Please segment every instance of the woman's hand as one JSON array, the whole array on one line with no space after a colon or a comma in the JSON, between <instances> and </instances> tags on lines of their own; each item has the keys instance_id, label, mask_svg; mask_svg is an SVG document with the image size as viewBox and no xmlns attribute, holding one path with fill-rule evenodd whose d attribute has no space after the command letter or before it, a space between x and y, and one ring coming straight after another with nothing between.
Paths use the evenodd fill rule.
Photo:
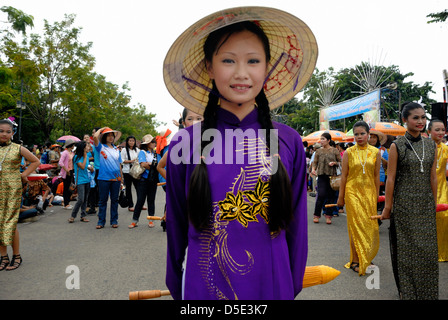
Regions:
<instances>
[{"instance_id":1,"label":"woman's hand","mask_svg":"<svg viewBox=\"0 0 448 320\"><path fill-rule=\"evenodd\" d=\"M386 207L385 207L382 212L381 217L380 215L380 220L383 220L390 219L390 217L391 209Z\"/></svg>"},{"instance_id":2,"label":"woman's hand","mask_svg":"<svg viewBox=\"0 0 448 320\"><path fill-rule=\"evenodd\" d=\"M341 208L345 205L345 201L343 197L338 197L337 204L337 206Z\"/></svg>"}]
</instances>

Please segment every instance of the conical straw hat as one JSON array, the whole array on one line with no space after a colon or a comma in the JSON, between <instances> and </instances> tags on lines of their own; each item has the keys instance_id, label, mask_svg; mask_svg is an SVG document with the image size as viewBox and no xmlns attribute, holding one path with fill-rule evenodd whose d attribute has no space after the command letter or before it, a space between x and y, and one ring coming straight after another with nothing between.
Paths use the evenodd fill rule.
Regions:
<instances>
[{"instance_id":1,"label":"conical straw hat","mask_svg":"<svg viewBox=\"0 0 448 320\"><path fill-rule=\"evenodd\" d=\"M265 7L239 7L219 11L199 20L178 37L169 50L164 62L164 81L169 92L180 104L192 111L202 115L208 101L208 96L213 87L205 66L203 48L205 40L210 33L225 26L243 21L253 21L259 24L269 39L271 54L271 60L268 66L268 75L265 81L264 89L271 109L275 109L290 100L303 88L310 78L314 70L318 54L317 42L310 28L300 19L286 12L277 9Z\"/></svg>"}]
</instances>

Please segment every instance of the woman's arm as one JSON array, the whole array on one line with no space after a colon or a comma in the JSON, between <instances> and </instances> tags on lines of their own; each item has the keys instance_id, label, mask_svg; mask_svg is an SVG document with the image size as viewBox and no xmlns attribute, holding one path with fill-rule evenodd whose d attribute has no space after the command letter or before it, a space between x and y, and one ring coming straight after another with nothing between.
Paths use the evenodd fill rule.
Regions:
<instances>
[{"instance_id":1,"label":"woman's arm","mask_svg":"<svg viewBox=\"0 0 448 320\"><path fill-rule=\"evenodd\" d=\"M157 170L161 175L165 180L166 178L166 168L165 170L167 160L167 156L168 152L165 152L165 153L161 159L157 166Z\"/></svg>"},{"instance_id":2,"label":"woman's arm","mask_svg":"<svg viewBox=\"0 0 448 320\"><path fill-rule=\"evenodd\" d=\"M379 197L380 181L380 177L381 159L382 159L381 155L381 151L379 150L377 154L375 165L375 169L374 174L376 191L376 195L377 199Z\"/></svg>"},{"instance_id":3,"label":"woman's arm","mask_svg":"<svg viewBox=\"0 0 448 320\"><path fill-rule=\"evenodd\" d=\"M26 148L22 147L20 147L20 154L30 163L28 167L21 173L22 182L24 182L28 181L27 176L32 173L37 169L40 164L40 163L39 159Z\"/></svg>"},{"instance_id":4,"label":"woman's arm","mask_svg":"<svg viewBox=\"0 0 448 320\"><path fill-rule=\"evenodd\" d=\"M382 212L381 216L381 220L388 219L390 218L391 209L392 209L394 190L396 174L397 165L398 157L398 152L395 143L392 143L390 147L389 157L388 164L388 177L386 182L385 195L385 206Z\"/></svg>"},{"instance_id":5,"label":"woman's arm","mask_svg":"<svg viewBox=\"0 0 448 320\"><path fill-rule=\"evenodd\" d=\"M320 151L319 153L320 148L319 150L316 151L314 157L314 161L313 159L311 174L315 176L317 175L316 172L318 166L319 156Z\"/></svg>"},{"instance_id":6,"label":"woman's arm","mask_svg":"<svg viewBox=\"0 0 448 320\"><path fill-rule=\"evenodd\" d=\"M99 140L99 136L101 133L106 127L104 127L100 129L95 132L93 136L94 144L94 146L98 146L100 141Z\"/></svg>"},{"instance_id":7,"label":"woman's arm","mask_svg":"<svg viewBox=\"0 0 448 320\"><path fill-rule=\"evenodd\" d=\"M87 160L87 155L85 151L83 158L83 162L77 162L78 167L82 169L83 170L85 169Z\"/></svg>"},{"instance_id":8,"label":"woman's arm","mask_svg":"<svg viewBox=\"0 0 448 320\"><path fill-rule=\"evenodd\" d=\"M434 160L431 170L431 174L430 178L432 191L434 196L435 203L437 204L437 159L438 152L437 154L437 148L436 148ZM443 150L440 151L443 152Z\"/></svg>"},{"instance_id":9,"label":"woman's arm","mask_svg":"<svg viewBox=\"0 0 448 320\"><path fill-rule=\"evenodd\" d=\"M343 207L345 204L345 191L348 173L349 173L348 156L348 152L345 152L342 159L342 163L341 180L339 191L339 195L337 203L338 207Z\"/></svg>"}]
</instances>

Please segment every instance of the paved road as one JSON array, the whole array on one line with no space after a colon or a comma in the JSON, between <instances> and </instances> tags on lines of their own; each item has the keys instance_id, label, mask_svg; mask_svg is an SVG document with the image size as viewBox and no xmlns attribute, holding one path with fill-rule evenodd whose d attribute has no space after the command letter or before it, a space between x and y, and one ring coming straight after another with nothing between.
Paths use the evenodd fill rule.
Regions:
<instances>
[{"instance_id":1,"label":"paved road","mask_svg":"<svg viewBox=\"0 0 448 320\"><path fill-rule=\"evenodd\" d=\"M107 225L104 229L95 230L97 216L89 216L91 223L81 223L78 218L72 225L67 222L70 212L59 206L47 209L46 213L35 222L19 224L23 265L17 270L9 272L4 271L0 272L0 299L51 300L127 300L130 291L157 289L166 289L165 276L166 235L157 221L156 227L151 229L147 227L146 212L142 213L139 227L131 230L127 228L132 214L123 208L119 209L119 228L114 229ZM341 274L334 280L327 284L303 289L297 300L394 300L398 299L391 269L388 238L388 222L383 223L380 229L380 250L374 262L379 268L379 288L368 289L366 283L370 276L359 277L354 271L342 267L349 260L349 249L345 214L333 219L333 225L326 225L323 218L319 224L312 223L312 214L315 198L308 197L309 227L309 255L307 265L327 265L339 270ZM448 263L440 263L440 299L448 299ZM165 193L160 188L157 193L156 206L157 215L162 215ZM79 270L79 289L70 289L66 288L77 284L73 279ZM170 296L159 299L171 300Z\"/></svg>"}]
</instances>

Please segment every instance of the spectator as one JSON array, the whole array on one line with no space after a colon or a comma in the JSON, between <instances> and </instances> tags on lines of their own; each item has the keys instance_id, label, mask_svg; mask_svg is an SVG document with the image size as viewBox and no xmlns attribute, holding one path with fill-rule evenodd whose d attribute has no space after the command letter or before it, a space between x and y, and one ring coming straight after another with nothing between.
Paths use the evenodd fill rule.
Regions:
<instances>
[{"instance_id":1,"label":"spectator","mask_svg":"<svg viewBox=\"0 0 448 320\"><path fill-rule=\"evenodd\" d=\"M64 209L70 210L74 207L70 205L71 193L70 189L73 179L73 149L75 144L75 140L69 139L65 143L64 148L66 149L62 153L59 161L59 165L61 169L60 173L64 183L64 195L63 193L64 201Z\"/></svg>"},{"instance_id":2,"label":"spectator","mask_svg":"<svg viewBox=\"0 0 448 320\"><path fill-rule=\"evenodd\" d=\"M117 142L121 135L120 131L113 130L107 127L104 127L95 132L94 137L94 144L96 152L99 156L99 167L101 168L98 175L99 197L99 205L98 222L96 228L100 229L104 228L106 215L107 203L110 194L111 203L110 206L110 221L112 228L118 228L118 200L120 188L122 181L122 171L121 166L122 160L121 155L114 143Z\"/></svg>"},{"instance_id":3,"label":"spectator","mask_svg":"<svg viewBox=\"0 0 448 320\"><path fill-rule=\"evenodd\" d=\"M86 217L86 211L88 196L90 189L90 180L88 174L88 170L94 171L93 167L88 168L89 165L87 152L88 150L86 141L81 141L76 144L76 152L73 159L74 169L75 183L77 187L78 194L77 201L74 207L69 220L70 223L73 223L77 215L79 209L81 209L81 216L80 221L85 222L90 222Z\"/></svg>"},{"instance_id":4,"label":"spectator","mask_svg":"<svg viewBox=\"0 0 448 320\"><path fill-rule=\"evenodd\" d=\"M129 204L128 209L130 212L134 211L134 204L132 194L132 184L137 189L138 181L132 177L129 173L130 169L135 162L135 159L137 159L139 151L136 144L136 138L133 136L128 136L126 140L125 148L121 150L121 156L123 160L123 164L122 171L123 172L126 195Z\"/></svg>"}]
</instances>

